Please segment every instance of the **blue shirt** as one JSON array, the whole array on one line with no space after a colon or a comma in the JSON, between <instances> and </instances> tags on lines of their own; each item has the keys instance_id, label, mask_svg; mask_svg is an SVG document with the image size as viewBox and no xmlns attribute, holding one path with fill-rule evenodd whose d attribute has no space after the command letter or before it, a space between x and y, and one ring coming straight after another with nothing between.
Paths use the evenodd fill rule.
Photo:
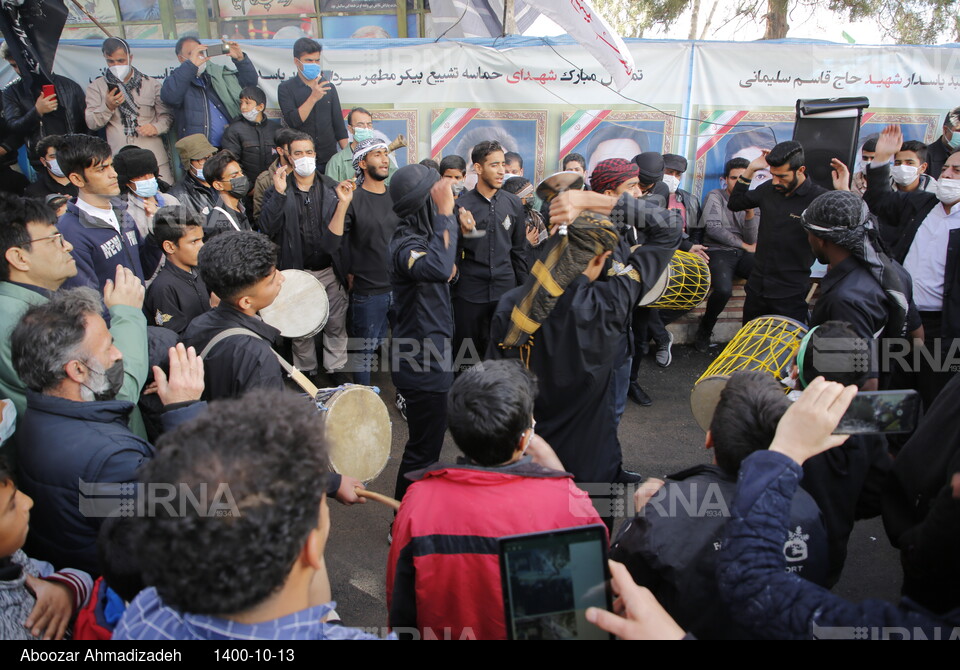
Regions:
<instances>
[{"instance_id":1,"label":"blue shirt","mask_svg":"<svg viewBox=\"0 0 960 670\"><path fill-rule=\"evenodd\" d=\"M299 611L275 620L253 624L246 624L206 615L182 613L164 604L153 587L143 591L131 602L112 635L114 640L319 640L323 639L352 640L380 639L359 629L321 622L335 607L337 603L333 602Z\"/></svg>"},{"instance_id":2,"label":"blue shirt","mask_svg":"<svg viewBox=\"0 0 960 670\"><path fill-rule=\"evenodd\" d=\"M207 131L207 137L210 143L215 147L219 147L224 133L230 122L213 101L211 97L217 95L215 91L208 84L202 77L198 77L197 82L206 89L209 119Z\"/></svg>"}]
</instances>

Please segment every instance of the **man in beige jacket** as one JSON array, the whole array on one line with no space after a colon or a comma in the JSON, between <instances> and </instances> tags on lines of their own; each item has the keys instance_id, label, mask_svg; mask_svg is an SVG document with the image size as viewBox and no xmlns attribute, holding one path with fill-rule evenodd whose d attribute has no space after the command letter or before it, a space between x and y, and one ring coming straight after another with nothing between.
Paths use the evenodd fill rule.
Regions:
<instances>
[{"instance_id":1,"label":"man in beige jacket","mask_svg":"<svg viewBox=\"0 0 960 670\"><path fill-rule=\"evenodd\" d=\"M169 129L173 120L172 112L160 99L161 82L143 74L131 65L132 57L128 43L121 38L112 37L103 41L102 52L108 66L105 75L94 80L86 90L86 107L85 116L88 127L93 131L106 127L107 140L114 154L123 147L131 144L150 151L156 156L159 169L159 178L171 185L174 181L170 161L162 137Z\"/></svg>"}]
</instances>

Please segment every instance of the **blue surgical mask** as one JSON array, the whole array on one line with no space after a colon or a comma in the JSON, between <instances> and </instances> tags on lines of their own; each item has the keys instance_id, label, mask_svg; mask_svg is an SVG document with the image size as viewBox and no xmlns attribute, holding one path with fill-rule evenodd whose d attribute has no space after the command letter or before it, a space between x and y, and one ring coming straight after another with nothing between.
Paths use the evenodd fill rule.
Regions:
<instances>
[{"instance_id":1,"label":"blue surgical mask","mask_svg":"<svg viewBox=\"0 0 960 670\"><path fill-rule=\"evenodd\" d=\"M142 198L147 198L155 196L158 192L158 183L156 177L145 180L132 182L134 183L136 195Z\"/></svg>"},{"instance_id":2,"label":"blue surgical mask","mask_svg":"<svg viewBox=\"0 0 960 670\"><path fill-rule=\"evenodd\" d=\"M202 166L201 168L195 168L194 171L195 176L198 180L203 181L205 180Z\"/></svg>"},{"instance_id":3,"label":"blue surgical mask","mask_svg":"<svg viewBox=\"0 0 960 670\"><path fill-rule=\"evenodd\" d=\"M314 63L302 63L302 73L305 78L309 80L315 80L321 75L321 68L320 64Z\"/></svg>"},{"instance_id":4,"label":"blue surgical mask","mask_svg":"<svg viewBox=\"0 0 960 670\"><path fill-rule=\"evenodd\" d=\"M362 142L373 138L374 134L373 130L369 128L354 128L353 134L356 142Z\"/></svg>"},{"instance_id":5,"label":"blue surgical mask","mask_svg":"<svg viewBox=\"0 0 960 670\"><path fill-rule=\"evenodd\" d=\"M947 144L954 150L960 149L960 132L954 131L952 135L951 139Z\"/></svg>"}]
</instances>

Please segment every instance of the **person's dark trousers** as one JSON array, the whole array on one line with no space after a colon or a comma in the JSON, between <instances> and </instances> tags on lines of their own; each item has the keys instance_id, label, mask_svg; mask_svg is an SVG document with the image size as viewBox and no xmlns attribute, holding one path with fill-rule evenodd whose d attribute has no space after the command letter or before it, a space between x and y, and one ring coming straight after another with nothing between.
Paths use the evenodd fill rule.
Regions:
<instances>
[{"instance_id":1,"label":"person's dark trousers","mask_svg":"<svg viewBox=\"0 0 960 670\"><path fill-rule=\"evenodd\" d=\"M392 302L392 292L370 295L351 293L348 315L348 332L351 339L348 350L348 367L353 370L354 383L370 386L371 371L377 369L374 364L377 350L386 338L388 327L388 315Z\"/></svg>"},{"instance_id":2,"label":"person's dark trousers","mask_svg":"<svg viewBox=\"0 0 960 670\"><path fill-rule=\"evenodd\" d=\"M454 315L454 361L460 364L455 373L462 371L481 361L487 349L490 336L490 329L493 315L496 309L497 302L481 303L474 303L455 297L452 302Z\"/></svg>"},{"instance_id":3,"label":"person's dark trousers","mask_svg":"<svg viewBox=\"0 0 960 670\"><path fill-rule=\"evenodd\" d=\"M942 390L959 370L951 370L950 352L955 341L951 338L942 338L942 312L931 312L921 311L920 315L924 330L924 342L927 352L915 352L914 358L916 369L917 389L921 395L925 410L929 408Z\"/></svg>"},{"instance_id":4,"label":"person's dark trousers","mask_svg":"<svg viewBox=\"0 0 960 670\"><path fill-rule=\"evenodd\" d=\"M748 285L746 289L746 296L744 304L742 325L761 316L777 315L786 317L807 325L809 318L809 311L806 299L806 292L786 298L765 298L754 293Z\"/></svg>"},{"instance_id":5,"label":"person's dark trousers","mask_svg":"<svg viewBox=\"0 0 960 670\"><path fill-rule=\"evenodd\" d=\"M405 398L409 437L404 449L396 480L395 498L401 501L411 482L404 476L408 473L425 468L437 462L442 449L446 427L447 393L426 392L412 389L396 389Z\"/></svg>"},{"instance_id":6,"label":"person's dark trousers","mask_svg":"<svg viewBox=\"0 0 960 670\"><path fill-rule=\"evenodd\" d=\"M610 381L611 391L610 395L613 401L616 424L619 425L622 416L625 409L630 381L630 376L632 369L632 358L627 358L620 366L615 369Z\"/></svg>"},{"instance_id":7,"label":"person's dark trousers","mask_svg":"<svg viewBox=\"0 0 960 670\"><path fill-rule=\"evenodd\" d=\"M709 265L711 276L712 291L707 301L706 307L699 326L699 331L705 334L711 334L720 315L723 311L732 295L733 280L735 276L744 279L748 278L754 264L754 255L743 250L731 250L711 250Z\"/></svg>"}]
</instances>

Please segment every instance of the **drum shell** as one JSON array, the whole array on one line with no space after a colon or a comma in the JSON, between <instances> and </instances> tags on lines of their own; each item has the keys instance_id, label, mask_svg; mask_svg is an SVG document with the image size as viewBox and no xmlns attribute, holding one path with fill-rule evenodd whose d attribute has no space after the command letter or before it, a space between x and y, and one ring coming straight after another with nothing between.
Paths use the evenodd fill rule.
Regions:
<instances>
[{"instance_id":1,"label":"drum shell","mask_svg":"<svg viewBox=\"0 0 960 670\"><path fill-rule=\"evenodd\" d=\"M711 276L708 264L695 254L677 249L660 278L640 300L638 305L661 309L689 311L701 304L709 291L711 283Z\"/></svg>"},{"instance_id":2,"label":"drum shell","mask_svg":"<svg viewBox=\"0 0 960 670\"><path fill-rule=\"evenodd\" d=\"M778 381L786 375L807 330L806 326L789 318L773 315L768 315L753 320L744 325L700 377L691 392L691 409L695 419L704 431L708 430L721 393L733 372L755 370L769 373Z\"/></svg>"}]
</instances>

